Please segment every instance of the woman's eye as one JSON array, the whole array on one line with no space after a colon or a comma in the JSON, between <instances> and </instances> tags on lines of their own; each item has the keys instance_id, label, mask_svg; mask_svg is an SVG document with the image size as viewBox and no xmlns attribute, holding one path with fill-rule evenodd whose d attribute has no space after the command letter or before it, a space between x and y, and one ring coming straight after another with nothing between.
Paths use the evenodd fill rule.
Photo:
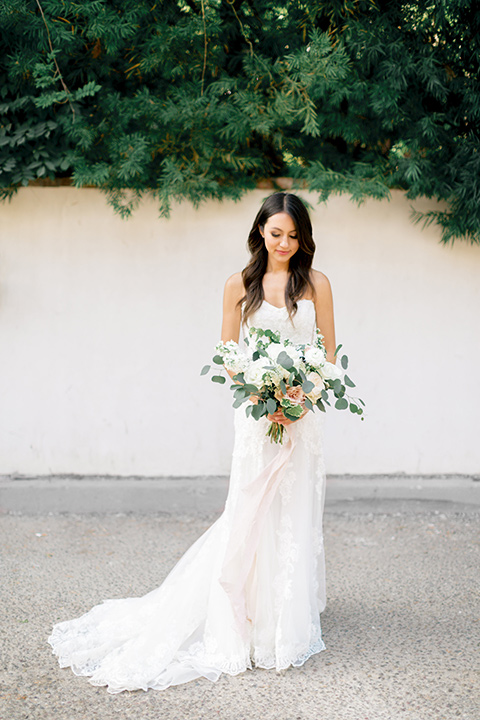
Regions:
<instances>
[{"instance_id":1,"label":"woman's eye","mask_svg":"<svg viewBox=\"0 0 480 720\"><path fill-rule=\"evenodd\" d=\"M276 238L280 236L277 234L271 233L272 237Z\"/></svg>"}]
</instances>

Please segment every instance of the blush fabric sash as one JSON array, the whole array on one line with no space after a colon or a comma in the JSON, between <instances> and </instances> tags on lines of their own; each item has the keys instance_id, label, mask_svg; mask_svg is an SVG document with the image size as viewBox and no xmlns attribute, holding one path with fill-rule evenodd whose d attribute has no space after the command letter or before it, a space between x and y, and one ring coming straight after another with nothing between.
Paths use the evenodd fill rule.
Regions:
<instances>
[{"instance_id":1,"label":"blush fabric sash","mask_svg":"<svg viewBox=\"0 0 480 720\"><path fill-rule=\"evenodd\" d=\"M295 446L293 424L288 426L286 435L289 439L281 445L277 454L256 478L242 488L238 499L226 549L219 582L229 597L233 611L243 637L247 634L248 623L246 601L246 586L248 577L252 568L261 535L269 509L281 482Z\"/></svg>"}]
</instances>

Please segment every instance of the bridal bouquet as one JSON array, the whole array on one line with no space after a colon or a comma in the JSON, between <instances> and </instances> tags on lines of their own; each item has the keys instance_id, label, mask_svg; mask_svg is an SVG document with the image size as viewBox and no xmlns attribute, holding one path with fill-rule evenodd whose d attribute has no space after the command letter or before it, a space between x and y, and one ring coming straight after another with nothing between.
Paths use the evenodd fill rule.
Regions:
<instances>
[{"instance_id":1,"label":"bridal bouquet","mask_svg":"<svg viewBox=\"0 0 480 720\"><path fill-rule=\"evenodd\" d=\"M246 414L256 420L281 410L286 418L292 421L298 420L306 410L318 409L324 412L334 396L334 405L338 410L349 408L352 413L362 415L364 403L361 399L348 397L347 388L356 386L344 371L348 368L348 357L342 354L341 361L342 370L327 360L322 336L319 329L313 344L295 344L269 329L250 328L249 336L245 338L246 352L242 351L237 343L232 341L218 343L215 349L214 364L234 373L232 386L235 409L250 400L246 408ZM267 436L276 443L283 443L284 425L272 421L267 431ZM211 381L223 384L227 381L223 374L214 374ZM202 375L207 374L211 368L209 364L200 371ZM336 355L342 346L336 348Z\"/></svg>"}]
</instances>

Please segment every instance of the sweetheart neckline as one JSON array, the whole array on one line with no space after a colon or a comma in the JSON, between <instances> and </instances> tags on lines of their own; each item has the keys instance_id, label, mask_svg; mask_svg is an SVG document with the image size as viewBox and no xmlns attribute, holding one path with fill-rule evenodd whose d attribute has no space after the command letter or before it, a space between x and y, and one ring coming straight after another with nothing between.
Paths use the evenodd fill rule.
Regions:
<instances>
[{"instance_id":1,"label":"sweetheart neckline","mask_svg":"<svg viewBox=\"0 0 480 720\"><path fill-rule=\"evenodd\" d=\"M286 309L286 306L276 306L270 303L264 299L263 302L273 308L278 309ZM312 299L305 298L301 298L301 299L297 301L297 305L300 302L310 302L314 304Z\"/></svg>"}]
</instances>

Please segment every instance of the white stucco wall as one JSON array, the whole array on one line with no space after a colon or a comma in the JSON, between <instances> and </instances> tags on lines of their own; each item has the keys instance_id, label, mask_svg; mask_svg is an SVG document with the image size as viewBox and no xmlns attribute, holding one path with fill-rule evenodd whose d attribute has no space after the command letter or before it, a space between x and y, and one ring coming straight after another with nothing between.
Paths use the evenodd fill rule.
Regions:
<instances>
[{"instance_id":1,"label":"white stucco wall","mask_svg":"<svg viewBox=\"0 0 480 720\"><path fill-rule=\"evenodd\" d=\"M169 220L159 219L155 204L147 200L131 220L123 222L107 205L103 194L93 189L31 187L21 190L11 202L0 207L0 474L36 474L191 475L228 474L233 435L230 391L198 376L202 365L209 361L220 331L223 284L226 278L246 264L245 240L253 218L267 191L256 190L240 203L211 203L195 210L186 204L176 207ZM330 473L479 473L480 343L478 320L480 305L480 248L458 242L452 247L441 247L437 228L422 230L410 222L410 205L401 192L394 192L391 202L369 201L359 208L342 196L319 206L311 195L317 252L315 266L329 275L334 291L338 340L349 354L352 374L368 407L365 421L344 412L329 412L326 431L327 466Z\"/></svg>"}]
</instances>

